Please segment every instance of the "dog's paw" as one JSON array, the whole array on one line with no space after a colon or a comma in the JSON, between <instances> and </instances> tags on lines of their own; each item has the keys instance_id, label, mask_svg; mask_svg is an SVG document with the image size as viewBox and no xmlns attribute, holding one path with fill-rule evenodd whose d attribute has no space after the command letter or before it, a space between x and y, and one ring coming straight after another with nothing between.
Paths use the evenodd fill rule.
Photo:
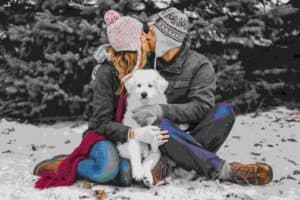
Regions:
<instances>
[{"instance_id":1,"label":"dog's paw","mask_svg":"<svg viewBox=\"0 0 300 200\"><path fill-rule=\"evenodd\" d=\"M137 181L141 181L143 179L144 175L144 171L142 167L137 168L133 169L135 168L132 169L132 174L133 178Z\"/></svg>"},{"instance_id":2,"label":"dog's paw","mask_svg":"<svg viewBox=\"0 0 300 200\"><path fill-rule=\"evenodd\" d=\"M153 184L153 177L151 171L147 170L147 172L146 170L143 178L143 182L146 187L151 187Z\"/></svg>"}]
</instances>

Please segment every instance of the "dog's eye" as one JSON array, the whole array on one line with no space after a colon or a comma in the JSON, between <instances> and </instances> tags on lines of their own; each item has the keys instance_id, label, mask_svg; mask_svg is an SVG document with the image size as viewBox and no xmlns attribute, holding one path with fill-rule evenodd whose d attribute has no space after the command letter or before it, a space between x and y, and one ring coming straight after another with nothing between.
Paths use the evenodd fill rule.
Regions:
<instances>
[{"instance_id":1,"label":"dog's eye","mask_svg":"<svg viewBox=\"0 0 300 200\"><path fill-rule=\"evenodd\" d=\"M149 84L148 87L151 88L152 86L152 84Z\"/></svg>"},{"instance_id":2,"label":"dog's eye","mask_svg":"<svg viewBox=\"0 0 300 200\"><path fill-rule=\"evenodd\" d=\"M139 87L141 87L141 84L136 85Z\"/></svg>"}]
</instances>

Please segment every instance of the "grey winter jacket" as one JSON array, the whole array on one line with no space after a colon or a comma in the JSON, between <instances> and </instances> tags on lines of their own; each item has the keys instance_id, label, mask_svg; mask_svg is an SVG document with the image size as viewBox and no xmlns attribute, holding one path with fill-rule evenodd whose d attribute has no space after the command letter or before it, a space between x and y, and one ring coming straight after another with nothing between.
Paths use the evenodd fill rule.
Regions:
<instances>
[{"instance_id":1,"label":"grey winter jacket","mask_svg":"<svg viewBox=\"0 0 300 200\"><path fill-rule=\"evenodd\" d=\"M160 73L169 83L166 93L168 101L168 105L161 105L165 118L177 123L188 123L192 127L201 122L201 121L209 110L215 105L214 93L216 88L216 78L214 69L212 65L206 57L192 50L190 50L188 46L183 46L177 56L170 62L164 62L158 59L157 64L157 69ZM115 93L120 83L118 79L117 72L112 65L105 63L97 71L95 76L96 78L94 86L94 98L93 102L94 106L93 114L89 121L89 130L93 130L99 133L106 135L110 140L115 141L126 142L129 128L119 123L113 122L114 115L117 105L118 97ZM150 68L154 66L150 63L144 68Z\"/></svg>"}]
</instances>

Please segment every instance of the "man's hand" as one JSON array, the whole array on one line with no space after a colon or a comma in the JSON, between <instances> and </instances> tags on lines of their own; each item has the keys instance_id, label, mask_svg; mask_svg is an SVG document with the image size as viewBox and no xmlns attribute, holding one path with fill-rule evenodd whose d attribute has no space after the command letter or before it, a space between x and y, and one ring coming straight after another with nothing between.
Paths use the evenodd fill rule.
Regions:
<instances>
[{"instance_id":1,"label":"man's hand","mask_svg":"<svg viewBox=\"0 0 300 200\"><path fill-rule=\"evenodd\" d=\"M132 111L133 113L133 119L141 126L152 125L155 121L159 119L163 116L163 112L161 106L159 105L149 105L151 106L146 106L140 107Z\"/></svg>"}]
</instances>

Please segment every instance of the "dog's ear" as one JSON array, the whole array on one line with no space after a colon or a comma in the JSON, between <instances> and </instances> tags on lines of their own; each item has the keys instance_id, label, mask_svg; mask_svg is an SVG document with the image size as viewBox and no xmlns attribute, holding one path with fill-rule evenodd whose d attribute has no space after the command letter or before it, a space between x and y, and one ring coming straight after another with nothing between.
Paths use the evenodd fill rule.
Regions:
<instances>
[{"instance_id":1,"label":"dog's ear","mask_svg":"<svg viewBox=\"0 0 300 200\"><path fill-rule=\"evenodd\" d=\"M159 91L163 94L166 90L169 84L157 71L157 73L155 81L157 87Z\"/></svg>"},{"instance_id":2,"label":"dog's ear","mask_svg":"<svg viewBox=\"0 0 300 200\"><path fill-rule=\"evenodd\" d=\"M125 80L124 78L124 85L126 89L126 90L128 93L128 94L132 93L132 90L133 92L135 82L133 77L131 76L128 77L127 76Z\"/></svg>"}]
</instances>

